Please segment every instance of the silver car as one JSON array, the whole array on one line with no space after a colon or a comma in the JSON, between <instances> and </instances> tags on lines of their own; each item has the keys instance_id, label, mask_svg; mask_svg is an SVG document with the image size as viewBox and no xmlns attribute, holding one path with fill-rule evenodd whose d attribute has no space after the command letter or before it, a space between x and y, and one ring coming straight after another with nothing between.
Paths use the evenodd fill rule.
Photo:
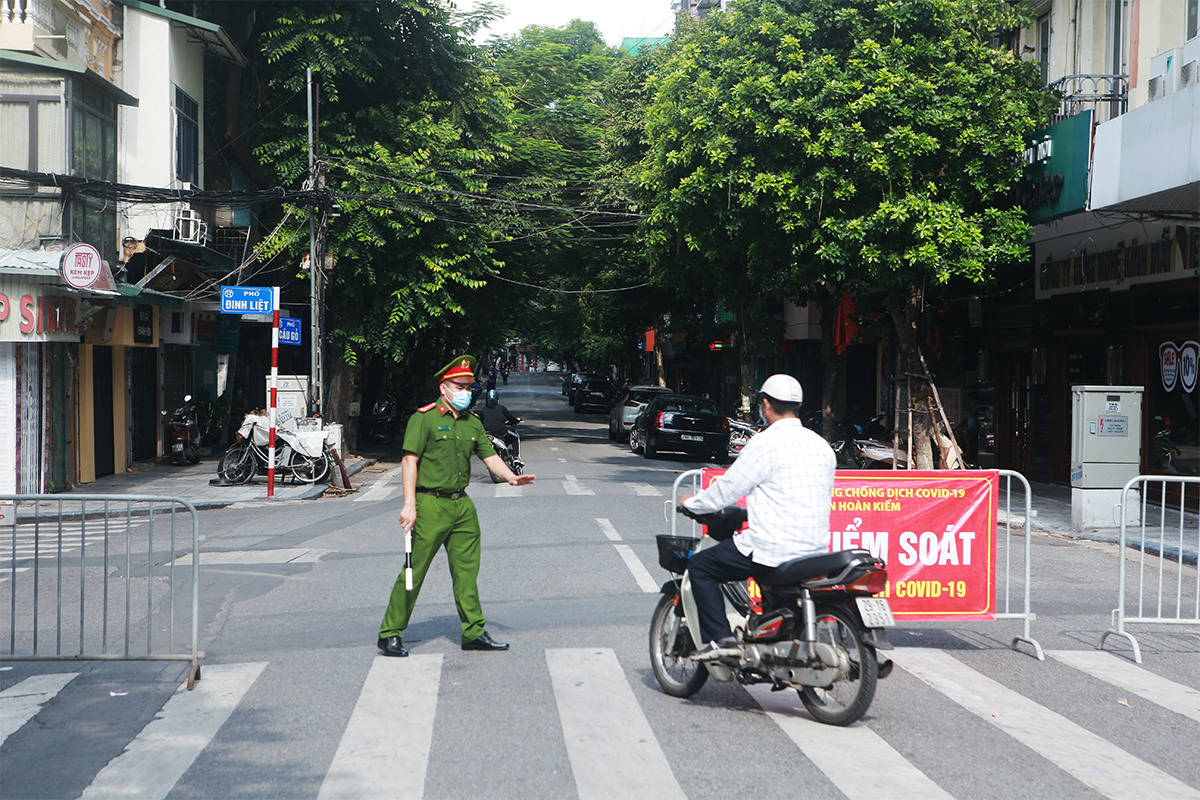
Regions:
<instances>
[{"instance_id":1,"label":"silver car","mask_svg":"<svg viewBox=\"0 0 1200 800\"><path fill-rule=\"evenodd\" d=\"M609 431L609 439L615 441L626 441L635 419L641 413L655 394L671 393L666 387L646 385L636 385L622 388L618 393L610 412Z\"/></svg>"}]
</instances>

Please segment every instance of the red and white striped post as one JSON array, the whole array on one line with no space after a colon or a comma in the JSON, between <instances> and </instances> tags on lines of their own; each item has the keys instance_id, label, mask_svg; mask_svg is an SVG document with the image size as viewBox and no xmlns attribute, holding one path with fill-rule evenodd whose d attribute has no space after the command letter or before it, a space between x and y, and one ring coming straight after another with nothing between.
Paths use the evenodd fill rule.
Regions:
<instances>
[{"instance_id":1,"label":"red and white striped post","mask_svg":"<svg viewBox=\"0 0 1200 800\"><path fill-rule=\"evenodd\" d=\"M267 495L268 499L273 498L276 460L276 433L279 331L280 305L280 287L272 287L272 346L270 384L269 415L268 482Z\"/></svg>"}]
</instances>

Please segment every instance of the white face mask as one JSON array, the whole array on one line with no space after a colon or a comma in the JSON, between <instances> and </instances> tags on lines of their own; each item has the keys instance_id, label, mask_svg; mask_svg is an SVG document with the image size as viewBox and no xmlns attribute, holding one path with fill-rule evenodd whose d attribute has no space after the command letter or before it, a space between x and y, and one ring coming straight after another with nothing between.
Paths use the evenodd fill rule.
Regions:
<instances>
[{"instance_id":1,"label":"white face mask","mask_svg":"<svg viewBox=\"0 0 1200 800\"><path fill-rule=\"evenodd\" d=\"M464 410L469 406L471 398L471 392L466 389L461 391L452 391L451 396L449 401L451 406L456 410Z\"/></svg>"}]
</instances>

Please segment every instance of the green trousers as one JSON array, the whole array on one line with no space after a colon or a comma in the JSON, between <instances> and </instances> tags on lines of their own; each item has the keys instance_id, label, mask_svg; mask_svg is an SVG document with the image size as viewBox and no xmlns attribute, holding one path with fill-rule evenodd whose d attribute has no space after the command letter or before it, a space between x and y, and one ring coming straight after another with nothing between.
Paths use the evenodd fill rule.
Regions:
<instances>
[{"instance_id":1,"label":"green trousers","mask_svg":"<svg viewBox=\"0 0 1200 800\"><path fill-rule=\"evenodd\" d=\"M406 590L403 570L397 578L379 632L379 637L401 636L409 623L414 606L431 563L438 550L445 546L456 605L462 628L462 642L472 641L484 632L485 622L477 585L481 548L481 532L474 503L466 496L453 501L419 492L416 497L417 518L412 535L413 590Z\"/></svg>"}]
</instances>

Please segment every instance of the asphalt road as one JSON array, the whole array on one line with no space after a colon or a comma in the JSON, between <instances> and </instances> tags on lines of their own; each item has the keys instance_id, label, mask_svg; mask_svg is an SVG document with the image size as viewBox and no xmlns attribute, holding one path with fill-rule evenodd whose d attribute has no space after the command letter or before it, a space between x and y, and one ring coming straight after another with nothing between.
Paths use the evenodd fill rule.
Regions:
<instances>
[{"instance_id":1,"label":"asphalt road","mask_svg":"<svg viewBox=\"0 0 1200 800\"><path fill-rule=\"evenodd\" d=\"M657 688L647 657L647 628L664 572L658 567L654 535L666 531L663 508L678 473L701 465L680 455L647 460L608 440L605 415L573 413L559 392L559 376L516 373L501 391L502 401L522 417L523 455L537 483L519 490L491 483L481 464L470 488L485 528L480 589L491 635L513 645L506 653L463 652L445 559L435 560L406 638L410 659L385 659L375 649L379 620L403 557L397 452L358 475L359 493L307 502L246 505L202 513L201 622L204 674L193 693L179 690L179 664L100 662L9 663L0 670L0 798L138 797L205 798L425 797L429 798L726 797L733 793L762 798L1072 798L1154 796L1200 798L1200 643L1195 626L1138 628L1145 663L1134 666L1124 643L1094 650L1115 602L1116 546L1041 536L1034 540L1034 635L1049 654L1044 662L1008 645L1021 628L1017 621L912 624L892 630L897 664L862 723L844 731L812 722L791 692L765 693L711 681L691 700L671 699ZM1184 600L1195 596L1195 568L1184 567Z\"/></svg>"}]
</instances>

